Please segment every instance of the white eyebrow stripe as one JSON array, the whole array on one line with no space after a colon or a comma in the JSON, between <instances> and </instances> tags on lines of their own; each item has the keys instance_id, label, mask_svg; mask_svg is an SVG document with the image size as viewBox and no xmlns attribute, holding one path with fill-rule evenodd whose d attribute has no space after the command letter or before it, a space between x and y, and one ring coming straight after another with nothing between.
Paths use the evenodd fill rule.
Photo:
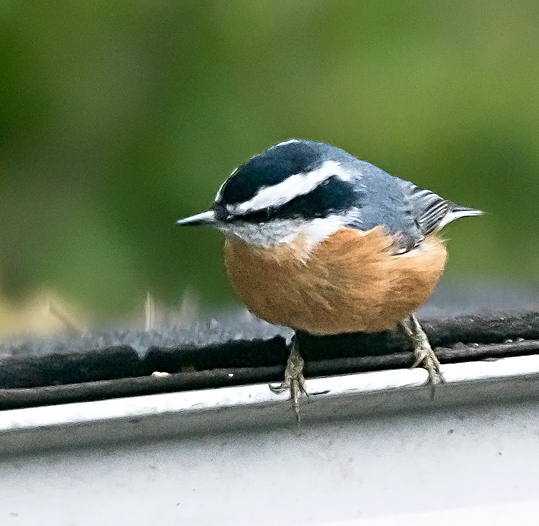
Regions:
<instances>
[{"instance_id":1,"label":"white eyebrow stripe","mask_svg":"<svg viewBox=\"0 0 539 526\"><path fill-rule=\"evenodd\" d=\"M278 184L261 188L255 196L249 200L235 205L226 205L227 211L231 214L243 214L260 210L271 207L279 207L299 196L307 194L332 176L336 176L343 180L351 180L351 174L341 166L339 162L329 160L324 162L319 168L305 173L299 173L291 175Z\"/></svg>"}]
</instances>

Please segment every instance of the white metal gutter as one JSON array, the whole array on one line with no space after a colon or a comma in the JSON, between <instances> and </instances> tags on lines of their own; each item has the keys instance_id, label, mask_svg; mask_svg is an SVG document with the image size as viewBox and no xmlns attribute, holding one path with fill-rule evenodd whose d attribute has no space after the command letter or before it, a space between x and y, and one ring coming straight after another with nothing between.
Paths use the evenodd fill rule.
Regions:
<instances>
[{"instance_id":1,"label":"white metal gutter","mask_svg":"<svg viewBox=\"0 0 539 526\"><path fill-rule=\"evenodd\" d=\"M302 403L302 427L297 428L285 394L277 397L263 384L4 411L0 413L0 525L89 525L256 524L400 524L507 524L501 520L509 516L520 525L539 522L539 355L441 366L446 383L437 386L434 400L425 384L428 374L422 369L385 371L306 380L311 397Z\"/></svg>"}]
</instances>

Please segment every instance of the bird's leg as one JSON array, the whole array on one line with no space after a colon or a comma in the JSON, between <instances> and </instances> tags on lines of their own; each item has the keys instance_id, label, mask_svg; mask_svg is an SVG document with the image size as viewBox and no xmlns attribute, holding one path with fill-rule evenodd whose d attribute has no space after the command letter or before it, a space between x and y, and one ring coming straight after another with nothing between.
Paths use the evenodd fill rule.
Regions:
<instances>
[{"instance_id":1,"label":"bird's leg","mask_svg":"<svg viewBox=\"0 0 539 526\"><path fill-rule=\"evenodd\" d=\"M405 335L412 343L414 355L416 360L412 367L416 367L420 365L427 370L429 377L429 382L432 386L432 395L434 395L434 385L444 381L443 377L440 371L440 363L431 347L426 334L421 327L416 317L413 314L401 322L399 326Z\"/></svg>"},{"instance_id":2,"label":"bird's leg","mask_svg":"<svg viewBox=\"0 0 539 526\"><path fill-rule=\"evenodd\" d=\"M294 410L298 424L300 423L299 400L301 394L308 396L305 385L305 380L303 375L304 361L298 350L297 338L294 333L290 346L290 352L285 371L284 382L276 386L270 385L270 390L275 393L281 393L287 390L290 392L290 397L292 404L292 409Z\"/></svg>"}]
</instances>

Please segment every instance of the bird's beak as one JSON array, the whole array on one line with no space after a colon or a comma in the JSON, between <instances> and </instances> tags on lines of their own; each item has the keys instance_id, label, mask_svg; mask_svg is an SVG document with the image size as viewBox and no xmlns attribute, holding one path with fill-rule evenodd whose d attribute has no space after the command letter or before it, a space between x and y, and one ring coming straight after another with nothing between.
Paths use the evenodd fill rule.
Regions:
<instances>
[{"instance_id":1,"label":"bird's beak","mask_svg":"<svg viewBox=\"0 0 539 526\"><path fill-rule=\"evenodd\" d=\"M215 217L215 213L213 210L209 210L183 219L177 221L176 224L181 225L192 225L192 226L208 224L215 224L216 220Z\"/></svg>"}]
</instances>

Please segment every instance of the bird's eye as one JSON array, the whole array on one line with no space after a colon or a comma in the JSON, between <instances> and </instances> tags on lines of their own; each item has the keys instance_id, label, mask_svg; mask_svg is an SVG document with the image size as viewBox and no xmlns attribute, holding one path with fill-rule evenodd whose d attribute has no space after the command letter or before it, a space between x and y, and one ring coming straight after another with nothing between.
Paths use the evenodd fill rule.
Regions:
<instances>
[{"instance_id":1,"label":"bird's eye","mask_svg":"<svg viewBox=\"0 0 539 526\"><path fill-rule=\"evenodd\" d=\"M214 203L213 208L215 214L215 218L219 221L225 222L230 220L232 216L230 215L224 206L220 203Z\"/></svg>"}]
</instances>

